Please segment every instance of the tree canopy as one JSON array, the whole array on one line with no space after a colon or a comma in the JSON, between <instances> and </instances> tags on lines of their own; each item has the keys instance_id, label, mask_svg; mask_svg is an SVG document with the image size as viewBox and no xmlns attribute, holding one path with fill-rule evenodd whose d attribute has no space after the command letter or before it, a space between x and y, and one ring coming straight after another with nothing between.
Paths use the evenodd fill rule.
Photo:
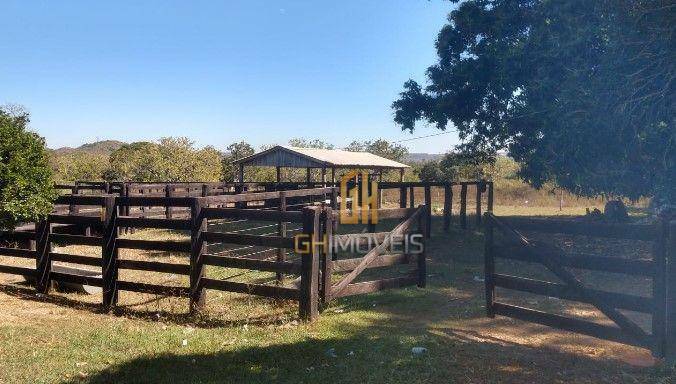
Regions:
<instances>
[{"instance_id":1,"label":"tree canopy","mask_svg":"<svg viewBox=\"0 0 676 384\"><path fill-rule=\"evenodd\" d=\"M532 0L470 0L463 3L449 15L449 22L440 32L436 41L438 62L427 69L427 83L424 87L411 79L404 84L404 90L393 104L396 122L405 130L414 130L417 121L427 121L442 129L454 126L465 143L459 148L469 153L494 153L503 148L522 165L519 175L538 188L550 180L575 193L586 195L610 194L630 197L657 196L676 201L676 133L674 129L676 52L673 48L676 25L676 14L673 3L654 0L582 0L560 1Z\"/></svg>"},{"instance_id":2,"label":"tree canopy","mask_svg":"<svg viewBox=\"0 0 676 384\"><path fill-rule=\"evenodd\" d=\"M6 108L0 108L0 228L13 228L19 223L24 222L37 221L43 218L51 212L53 199L55 195L44 139L35 133L28 130L29 114L23 111L12 111Z\"/></svg>"},{"instance_id":3,"label":"tree canopy","mask_svg":"<svg viewBox=\"0 0 676 384\"><path fill-rule=\"evenodd\" d=\"M407 148L399 144L390 142L383 139L372 140L374 141L369 140L361 142L359 141L352 141L345 149L348 151L361 152L368 152L394 161L403 162L409 152Z\"/></svg>"}]
</instances>

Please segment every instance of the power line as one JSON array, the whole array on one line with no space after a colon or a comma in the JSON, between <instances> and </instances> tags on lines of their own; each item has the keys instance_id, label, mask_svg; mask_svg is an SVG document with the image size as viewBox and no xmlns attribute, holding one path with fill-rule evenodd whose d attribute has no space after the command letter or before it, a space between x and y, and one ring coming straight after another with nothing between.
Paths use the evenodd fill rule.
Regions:
<instances>
[{"instance_id":1,"label":"power line","mask_svg":"<svg viewBox=\"0 0 676 384\"><path fill-rule=\"evenodd\" d=\"M456 130L450 130L439 133L426 135L412 138L400 140L398 141L394 141L394 143L398 143L411 141L420 139L443 135L447 134L458 131Z\"/></svg>"}]
</instances>

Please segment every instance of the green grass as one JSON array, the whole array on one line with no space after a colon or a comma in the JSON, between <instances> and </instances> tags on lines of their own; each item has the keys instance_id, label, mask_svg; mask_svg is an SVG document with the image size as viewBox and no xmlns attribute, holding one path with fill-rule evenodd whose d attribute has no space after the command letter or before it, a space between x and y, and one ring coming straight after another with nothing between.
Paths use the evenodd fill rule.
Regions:
<instances>
[{"instance_id":1,"label":"green grass","mask_svg":"<svg viewBox=\"0 0 676 384\"><path fill-rule=\"evenodd\" d=\"M295 320L296 304L291 302L274 302L245 295L209 293L205 312L199 316L187 315L187 301L176 299L145 302L138 296L123 295L117 314L98 313L97 298L73 294L54 294L47 297L38 297L30 287L14 284L0 284L0 383L120 383L153 382L182 383L255 383L262 382L305 383L454 383L495 383L499 382L578 383L670 383L675 379L673 371L664 367L638 368L625 363L626 356L647 357L647 351L502 318L484 318L482 284L477 278L482 274L482 236L474 230L463 232L455 228L448 234L439 233L440 220L435 218L433 226L436 230L428 246L429 262L429 287L424 289L414 288L387 291L338 300L323 310L319 320L311 324L300 324ZM414 355L410 350L418 345L428 350L421 355Z\"/></svg>"}]
</instances>

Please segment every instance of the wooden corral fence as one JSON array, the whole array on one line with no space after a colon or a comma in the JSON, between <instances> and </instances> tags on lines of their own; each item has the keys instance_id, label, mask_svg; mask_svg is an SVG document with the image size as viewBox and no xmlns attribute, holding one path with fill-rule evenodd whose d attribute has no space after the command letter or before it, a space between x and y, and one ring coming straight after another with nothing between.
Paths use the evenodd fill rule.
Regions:
<instances>
[{"instance_id":1,"label":"wooden corral fence","mask_svg":"<svg viewBox=\"0 0 676 384\"><path fill-rule=\"evenodd\" d=\"M419 203L433 208L436 204L434 190L444 190L440 203L443 218L443 229L447 231L456 216L461 228L467 229L469 225L468 215L473 209L476 226L481 226L482 212L493 212L494 198L494 186L492 181L479 180L475 181L445 182L378 182L378 201L381 202L383 193L390 190L398 191L399 208L415 208ZM81 194L115 194L122 197L142 196L153 197L201 197L259 192L268 192L329 187L339 187L339 183L321 182L257 182L235 183L211 182L202 183L194 182L153 183L131 182L97 182L79 181L71 185L59 184L56 188L74 195ZM127 216L162 217L168 218L179 215L188 216L188 208L128 207L128 211L121 213ZM69 205L68 212L77 215L82 209L76 205ZM468 208L470 195L474 195L474 207ZM422 194L422 200L416 203L416 191ZM453 210L454 200L459 209L454 217ZM242 208L241 203L237 208Z\"/></svg>"},{"instance_id":2,"label":"wooden corral fence","mask_svg":"<svg viewBox=\"0 0 676 384\"><path fill-rule=\"evenodd\" d=\"M486 213L485 237L485 292L487 313L490 317L501 315L618 342L650 349L655 356L674 359L676 354L676 222L663 220L656 224L617 224L584 222L556 219L538 219L523 217L498 217ZM535 241L524 236L520 231L527 231L631 240L651 242L653 246L653 260L639 260L592 254L568 254L552 244ZM496 287L519 292L523 292L590 304L612 321L614 326L544 312L496 301ZM648 278L652 281L652 294L648 297L589 288L568 269L599 271ZM502 274L495 271L495 258L509 259L541 264L558 279L560 283ZM651 332L647 332L620 310L649 314L652 320ZM505 244L496 244L494 230L498 231Z\"/></svg>"},{"instance_id":3,"label":"wooden corral fence","mask_svg":"<svg viewBox=\"0 0 676 384\"><path fill-rule=\"evenodd\" d=\"M333 261L318 244L324 236L332 237L332 229L338 225L330 207L337 208L337 187L190 197L95 195L64 195L57 198L56 207L78 207L75 213L68 208L65 213L51 213L45 221L16 230L0 232L0 242L17 245L0 247L0 255L35 260L35 268L0 264L0 273L21 275L35 280L38 292L48 294L53 282L101 287L103 308L110 309L116 306L121 291L127 291L189 298L191 311L202 307L207 290L221 290L298 301L300 318L311 320L317 317L321 291L325 300L332 298L396 287L415 282L424 286L425 259L424 255L384 255L380 246L375 248L355 264L356 259ZM354 277L367 268L409 261L411 257L417 257L418 277L353 284ZM272 272L276 276L270 284L235 282L208 276L206 266ZM390 233L403 235L416 223L422 228L426 228L428 208L420 207L413 209L381 209L378 214L384 219L405 219ZM148 240L120 237L126 228L151 228L181 231L191 236L189 240ZM180 286L157 284L120 277L120 271L132 270L188 276L187 284ZM187 263L127 259L119 255L122 249L176 252L186 254ZM101 257L53 252L53 244L101 247ZM100 272L86 275L55 270L53 261L100 268ZM332 272L351 271L349 276L333 286L321 284L330 280ZM162 210L164 215L144 215ZM310 252L289 252L307 248ZM300 233L306 235L297 240L295 235ZM292 284L283 285L283 277Z\"/></svg>"}]
</instances>

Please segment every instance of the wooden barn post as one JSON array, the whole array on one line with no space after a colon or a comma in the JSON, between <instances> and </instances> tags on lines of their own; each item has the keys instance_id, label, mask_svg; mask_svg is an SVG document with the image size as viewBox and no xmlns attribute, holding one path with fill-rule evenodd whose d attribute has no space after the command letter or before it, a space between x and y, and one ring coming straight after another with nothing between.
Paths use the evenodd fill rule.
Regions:
<instances>
[{"instance_id":1,"label":"wooden barn post","mask_svg":"<svg viewBox=\"0 0 676 384\"><path fill-rule=\"evenodd\" d=\"M166 184L165 187L165 198L169 198L173 197L173 186L170 184ZM172 218L173 211L172 213L172 208L168 203L165 208L165 216L168 220Z\"/></svg>"},{"instance_id":2,"label":"wooden barn post","mask_svg":"<svg viewBox=\"0 0 676 384\"><path fill-rule=\"evenodd\" d=\"M284 220L280 219L277 224L278 230L278 236L283 237L287 237L287 225ZM278 209L281 213L286 211L286 193L283 191L279 191L279 205ZM282 262L286 260L286 250L283 248L277 248L277 261ZM281 284L284 276L284 274L280 272L276 272L276 280L278 284Z\"/></svg>"},{"instance_id":3,"label":"wooden barn post","mask_svg":"<svg viewBox=\"0 0 676 384\"><path fill-rule=\"evenodd\" d=\"M190 311L193 312L200 310L204 306L206 298L206 292L202 285L202 279L205 274L205 270L203 260L203 254L206 253L206 245L203 238L203 234L207 229L207 222L201 209L205 206L205 199L201 198L194 198L192 201L190 214L191 222L191 243L190 266Z\"/></svg>"},{"instance_id":4,"label":"wooden barn post","mask_svg":"<svg viewBox=\"0 0 676 384\"><path fill-rule=\"evenodd\" d=\"M331 278L333 273L332 269L333 265L333 248L331 244L333 236L334 221L332 209L328 207L323 210L323 219L322 221L323 233L326 237L327 242L320 252L321 256L321 280L320 299L323 304L326 304L330 299L331 291L330 293L332 279Z\"/></svg>"},{"instance_id":5,"label":"wooden barn post","mask_svg":"<svg viewBox=\"0 0 676 384\"><path fill-rule=\"evenodd\" d=\"M488 184L487 208L487 212L493 213L494 201L494 182L490 181Z\"/></svg>"},{"instance_id":6,"label":"wooden barn post","mask_svg":"<svg viewBox=\"0 0 676 384\"><path fill-rule=\"evenodd\" d=\"M418 218L418 233L422 235L421 242L422 243L420 252L416 255L417 269L417 278L418 276L417 286L421 288L426 287L427 278L426 259L426 250L425 248L427 244L426 240L429 236L430 227L428 227L429 223L428 216L431 216L431 211L430 206L426 205L419 208L425 210Z\"/></svg>"},{"instance_id":7,"label":"wooden barn post","mask_svg":"<svg viewBox=\"0 0 676 384\"><path fill-rule=\"evenodd\" d=\"M308 251L301 255L301 276L300 287L299 310L299 317L305 321L314 321L318 316L318 280L319 262L317 252L317 247L315 243L319 240L319 229L315 225L319 220L319 211L314 207L304 207L302 211L302 223L303 227L302 232L305 237L303 249Z\"/></svg>"},{"instance_id":8,"label":"wooden barn post","mask_svg":"<svg viewBox=\"0 0 676 384\"><path fill-rule=\"evenodd\" d=\"M495 318L494 305L495 286L494 281L495 266L494 257L494 227L492 218L487 213L484 229L484 243L485 247L484 252L484 271L485 293L486 308L487 316L491 318Z\"/></svg>"},{"instance_id":9,"label":"wooden barn post","mask_svg":"<svg viewBox=\"0 0 676 384\"><path fill-rule=\"evenodd\" d=\"M400 203L400 208L406 208L407 206L407 189L405 186L401 186L399 187L400 199L399 197Z\"/></svg>"},{"instance_id":10,"label":"wooden barn post","mask_svg":"<svg viewBox=\"0 0 676 384\"><path fill-rule=\"evenodd\" d=\"M485 187L486 186L485 181L484 182L483 180L476 183L476 223L477 227L480 227L482 220L482 194Z\"/></svg>"}]
</instances>

